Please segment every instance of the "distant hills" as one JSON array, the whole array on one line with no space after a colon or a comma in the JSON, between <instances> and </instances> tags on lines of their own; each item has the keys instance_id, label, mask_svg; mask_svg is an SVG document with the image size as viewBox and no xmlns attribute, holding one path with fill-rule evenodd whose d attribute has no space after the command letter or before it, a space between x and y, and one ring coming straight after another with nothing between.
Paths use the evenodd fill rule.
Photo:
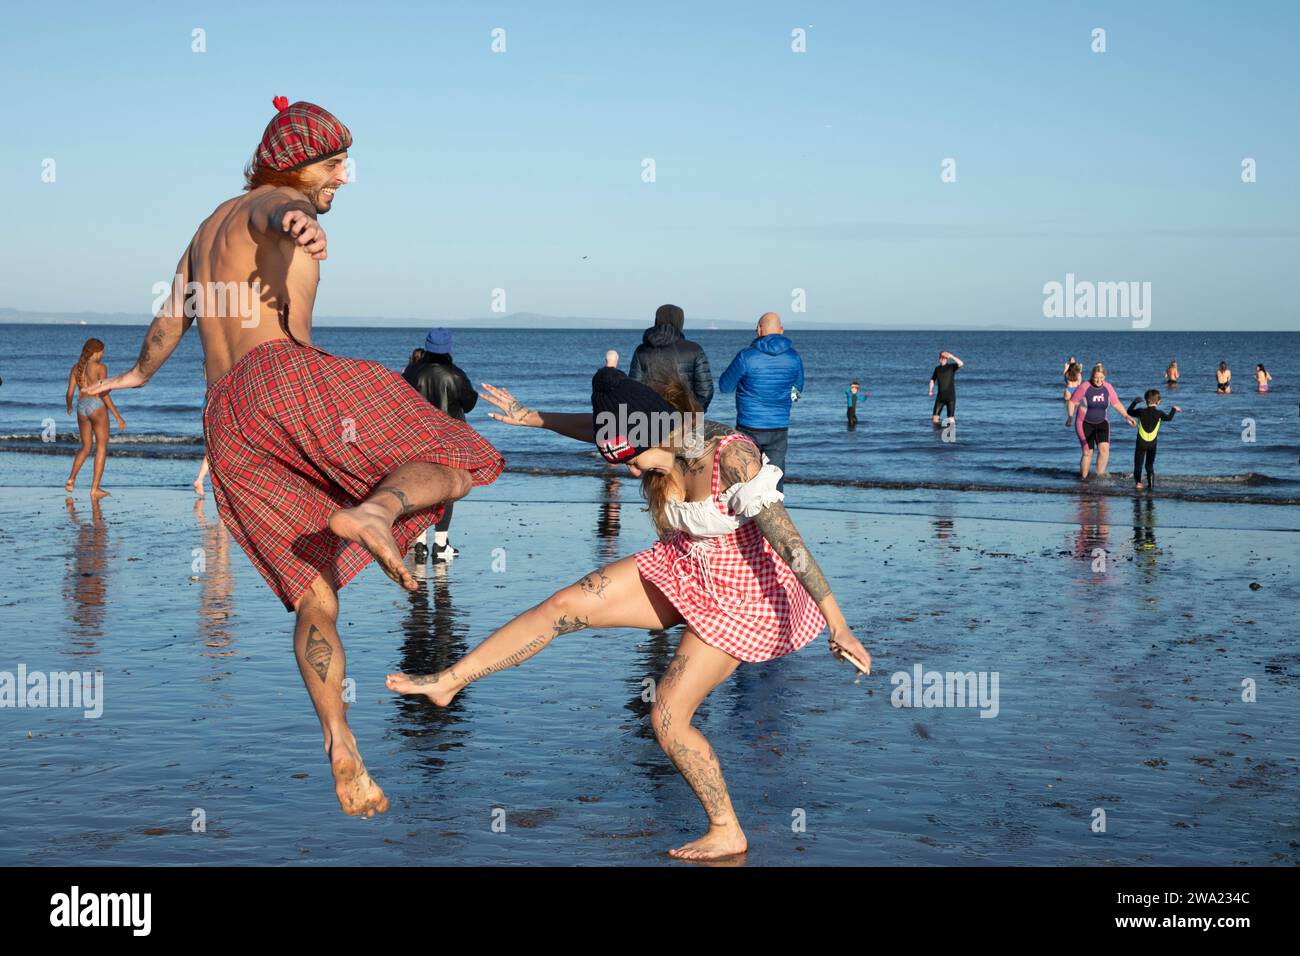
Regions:
<instances>
[{"instance_id":1,"label":"distant hills","mask_svg":"<svg viewBox=\"0 0 1300 956\"><path fill-rule=\"evenodd\" d=\"M581 316L556 316L530 312L517 312L459 319L388 316L346 316L316 315L313 324L323 327L427 328L435 324L451 328L546 329L591 329L636 330L647 328L653 323L653 312L638 318L620 318ZM130 313L79 312L59 313L0 308L0 324L115 325L147 325L151 317ZM797 316L786 319L799 330L936 330L952 328L952 324L890 323L837 323L808 321ZM686 326L688 334L704 330L736 331L753 329L757 316L751 319L711 319L692 316L688 312ZM962 326L963 331L1005 331L1017 329L1012 325Z\"/></svg>"}]
</instances>

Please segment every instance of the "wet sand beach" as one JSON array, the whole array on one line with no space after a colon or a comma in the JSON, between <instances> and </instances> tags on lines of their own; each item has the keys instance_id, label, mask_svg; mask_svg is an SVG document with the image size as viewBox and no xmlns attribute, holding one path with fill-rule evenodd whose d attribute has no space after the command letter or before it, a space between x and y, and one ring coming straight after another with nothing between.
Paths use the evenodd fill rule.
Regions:
<instances>
[{"instance_id":1,"label":"wet sand beach","mask_svg":"<svg viewBox=\"0 0 1300 956\"><path fill-rule=\"evenodd\" d=\"M102 671L103 715L93 720L70 708L0 708L0 864L670 864L663 851L700 831L702 812L648 730L644 682L663 672L678 633L584 632L562 637L535 659L469 687L446 712L384 689L386 672L436 670L520 611L595 567L648 545L652 535L634 482L506 476L457 505L451 539L463 553L452 565L431 567L419 593L406 595L372 566L343 590L339 626L357 696L348 713L369 768L392 801L388 815L361 821L339 814L315 719L290 650L292 620L219 525L210 496L200 505L187 488L132 486L129 462L113 463L121 483L96 510L82 488L71 499L56 487L5 487L0 505L2 672ZM747 864L1291 864L1299 861L1300 654L1295 647L1296 509L1073 495L994 495L792 487L790 505L858 635L875 656L875 674L861 681L828 654L825 634L803 651L768 665L744 666L705 703L697 720L718 751L751 846ZM980 707L894 707L891 675L924 671L998 673L996 716L980 717ZM1243 702L1243 681L1254 682L1255 702Z\"/></svg>"}]
</instances>

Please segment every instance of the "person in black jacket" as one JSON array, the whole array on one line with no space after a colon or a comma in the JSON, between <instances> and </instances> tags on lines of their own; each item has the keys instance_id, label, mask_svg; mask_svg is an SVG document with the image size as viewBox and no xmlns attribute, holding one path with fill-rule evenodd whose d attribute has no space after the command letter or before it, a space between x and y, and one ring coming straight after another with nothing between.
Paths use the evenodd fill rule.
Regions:
<instances>
[{"instance_id":1,"label":"person in black jacket","mask_svg":"<svg viewBox=\"0 0 1300 956\"><path fill-rule=\"evenodd\" d=\"M478 396L464 371L453 364L451 354L451 332L445 328L434 328L427 333L422 355L418 357L413 353L412 362L403 372L403 378L432 405L453 418L464 421L467 413L475 407ZM453 507L448 501L442 516L434 527L435 537L433 556L435 561L445 561L455 557L460 552L450 544L448 539ZM414 556L417 563L422 565L429 556L426 530L415 539Z\"/></svg>"},{"instance_id":2,"label":"person in black jacket","mask_svg":"<svg viewBox=\"0 0 1300 956\"><path fill-rule=\"evenodd\" d=\"M628 376L635 381L645 383L675 374L681 377L691 389L702 410L707 410L714 394L713 379L706 354L698 344L688 340L683 335L684 311L676 305L666 304L657 308L654 326L646 330L641 344L636 347L631 359Z\"/></svg>"}]
</instances>

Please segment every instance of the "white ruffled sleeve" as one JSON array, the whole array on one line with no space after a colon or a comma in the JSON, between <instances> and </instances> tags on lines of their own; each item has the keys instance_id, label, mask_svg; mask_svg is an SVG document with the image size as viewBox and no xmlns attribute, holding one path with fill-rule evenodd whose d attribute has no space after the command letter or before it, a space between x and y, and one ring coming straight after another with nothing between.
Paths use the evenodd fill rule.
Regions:
<instances>
[{"instance_id":1,"label":"white ruffled sleeve","mask_svg":"<svg viewBox=\"0 0 1300 956\"><path fill-rule=\"evenodd\" d=\"M777 483L783 476L783 471L764 459L764 463L759 471L749 480L734 484L725 491L722 496L732 514L743 518L753 518L770 504L783 501L784 497L783 493L777 489Z\"/></svg>"}]
</instances>

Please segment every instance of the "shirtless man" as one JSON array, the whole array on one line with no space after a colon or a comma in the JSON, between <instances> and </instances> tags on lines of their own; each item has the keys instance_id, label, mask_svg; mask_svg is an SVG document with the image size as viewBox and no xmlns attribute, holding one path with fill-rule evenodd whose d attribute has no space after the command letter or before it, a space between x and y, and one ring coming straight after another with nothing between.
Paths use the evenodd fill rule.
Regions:
<instances>
[{"instance_id":1,"label":"shirtless man","mask_svg":"<svg viewBox=\"0 0 1300 956\"><path fill-rule=\"evenodd\" d=\"M388 800L366 770L346 719L342 691L346 662L337 629L337 591L374 557L385 573L409 591L419 586L402 560L408 541L439 518L445 504L498 477L505 460L471 428L431 407L396 374L375 363L332 356L309 345L320 264L327 256L327 237L319 221L347 179L345 162L352 135L335 117L314 104L275 99L277 111L245 173L245 193L222 203L199 227L177 266L170 299L160 307L131 370L85 389L88 394L143 386L173 352L187 328L198 318L208 386L203 422L214 494L223 523L288 609L296 614L293 651L320 722L340 804L348 814L369 816L387 810Z\"/></svg>"}]
</instances>

